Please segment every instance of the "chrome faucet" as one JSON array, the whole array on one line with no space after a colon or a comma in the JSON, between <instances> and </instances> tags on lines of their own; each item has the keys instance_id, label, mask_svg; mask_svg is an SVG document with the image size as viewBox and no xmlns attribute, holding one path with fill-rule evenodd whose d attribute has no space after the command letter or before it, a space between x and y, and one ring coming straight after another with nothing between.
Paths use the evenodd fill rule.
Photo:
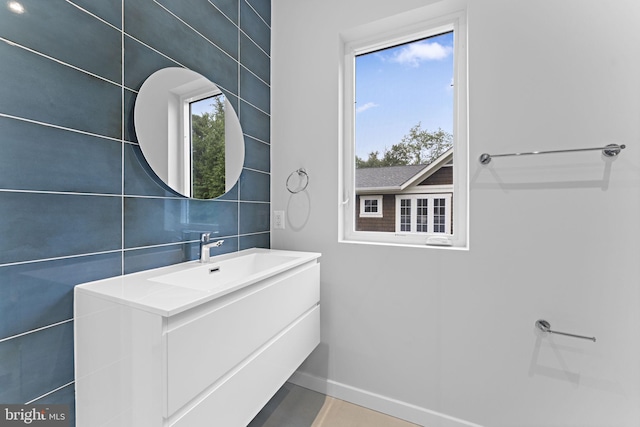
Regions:
<instances>
[{"instance_id":1,"label":"chrome faucet","mask_svg":"<svg viewBox=\"0 0 640 427\"><path fill-rule=\"evenodd\" d=\"M202 233L200 240L200 257L199 261L202 263L207 263L210 259L210 248L214 247L218 247L223 244L224 240L211 241L210 237L210 233Z\"/></svg>"}]
</instances>

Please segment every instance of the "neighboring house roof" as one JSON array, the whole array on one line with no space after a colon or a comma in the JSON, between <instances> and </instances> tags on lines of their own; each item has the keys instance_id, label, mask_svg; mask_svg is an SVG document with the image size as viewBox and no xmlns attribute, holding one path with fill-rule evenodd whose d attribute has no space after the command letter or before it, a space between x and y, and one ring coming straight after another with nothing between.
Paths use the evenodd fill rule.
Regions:
<instances>
[{"instance_id":1,"label":"neighboring house roof","mask_svg":"<svg viewBox=\"0 0 640 427\"><path fill-rule=\"evenodd\" d=\"M449 149L439 157L429 164L400 166L365 168L360 168L355 170L356 184L356 191L370 193L373 191L401 191L413 184L421 182L453 159L453 149Z\"/></svg>"},{"instance_id":2,"label":"neighboring house roof","mask_svg":"<svg viewBox=\"0 0 640 427\"><path fill-rule=\"evenodd\" d=\"M362 168L356 170L356 188L386 188L391 187L398 188L403 184L413 177L419 172L429 165L421 164L423 165L408 165L400 166L380 167Z\"/></svg>"}]
</instances>

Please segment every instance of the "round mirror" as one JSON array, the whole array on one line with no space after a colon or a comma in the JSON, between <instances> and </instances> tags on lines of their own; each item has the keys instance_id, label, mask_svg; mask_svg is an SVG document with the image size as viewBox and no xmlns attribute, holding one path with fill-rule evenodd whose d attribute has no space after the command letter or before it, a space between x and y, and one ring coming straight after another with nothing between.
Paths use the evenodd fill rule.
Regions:
<instances>
[{"instance_id":1,"label":"round mirror","mask_svg":"<svg viewBox=\"0 0 640 427\"><path fill-rule=\"evenodd\" d=\"M217 86L198 73L182 68L171 67L159 70L145 80L135 101L134 122L140 148L151 168L170 188L187 197L202 199L210 199L218 197L230 190L239 179L244 159L244 141L239 120L231 104Z\"/></svg>"}]
</instances>

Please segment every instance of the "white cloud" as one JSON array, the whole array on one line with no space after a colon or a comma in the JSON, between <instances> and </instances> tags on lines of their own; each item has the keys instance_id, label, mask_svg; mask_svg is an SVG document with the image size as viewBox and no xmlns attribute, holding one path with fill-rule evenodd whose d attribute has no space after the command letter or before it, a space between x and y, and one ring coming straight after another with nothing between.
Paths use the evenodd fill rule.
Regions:
<instances>
[{"instance_id":1,"label":"white cloud","mask_svg":"<svg viewBox=\"0 0 640 427\"><path fill-rule=\"evenodd\" d=\"M452 47L448 46L444 46L436 42L423 42L409 45L402 49L392 58L393 61L398 63L405 64L416 67L423 61L436 60L444 59L452 53Z\"/></svg>"},{"instance_id":2,"label":"white cloud","mask_svg":"<svg viewBox=\"0 0 640 427\"><path fill-rule=\"evenodd\" d=\"M373 103L375 102L370 102L363 104L363 105L356 108L356 113L360 113L372 108L378 107L380 105Z\"/></svg>"}]
</instances>

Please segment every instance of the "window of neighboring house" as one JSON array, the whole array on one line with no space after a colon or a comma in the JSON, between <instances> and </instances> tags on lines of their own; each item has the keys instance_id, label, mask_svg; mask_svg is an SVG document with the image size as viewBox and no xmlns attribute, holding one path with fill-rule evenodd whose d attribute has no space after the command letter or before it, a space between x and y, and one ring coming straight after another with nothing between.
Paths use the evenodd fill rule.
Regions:
<instances>
[{"instance_id":1,"label":"window of neighboring house","mask_svg":"<svg viewBox=\"0 0 640 427\"><path fill-rule=\"evenodd\" d=\"M412 16L396 17L373 24L366 30L360 29L344 34L344 110L341 167L342 202L340 206L340 241L346 241L417 245L426 245L430 235L440 236L438 242L461 248L467 248L467 150L466 0L445 0L416 11ZM382 197L363 196L356 184L357 171L365 168L379 168L380 174L367 174L368 179L375 175L377 180L366 185L396 196L395 219L395 232L357 229L355 217L382 215ZM408 185L392 173L385 175L382 168L388 167L430 165L448 155L448 160L437 167L450 167L453 160L453 177L446 185L439 183L432 186L415 183ZM360 206L356 206L356 199L360 199Z\"/></svg>"},{"instance_id":2,"label":"window of neighboring house","mask_svg":"<svg viewBox=\"0 0 640 427\"><path fill-rule=\"evenodd\" d=\"M451 234L451 194L417 194L408 196L396 196L396 209L397 211L396 232L403 233Z\"/></svg>"},{"instance_id":3,"label":"window of neighboring house","mask_svg":"<svg viewBox=\"0 0 640 427\"><path fill-rule=\"evenodd\" d=\"M383 212L382 208L383 204L383 196L360 196L360 217L368 217L383 218Z\"/></svg>"}]
</instances>

